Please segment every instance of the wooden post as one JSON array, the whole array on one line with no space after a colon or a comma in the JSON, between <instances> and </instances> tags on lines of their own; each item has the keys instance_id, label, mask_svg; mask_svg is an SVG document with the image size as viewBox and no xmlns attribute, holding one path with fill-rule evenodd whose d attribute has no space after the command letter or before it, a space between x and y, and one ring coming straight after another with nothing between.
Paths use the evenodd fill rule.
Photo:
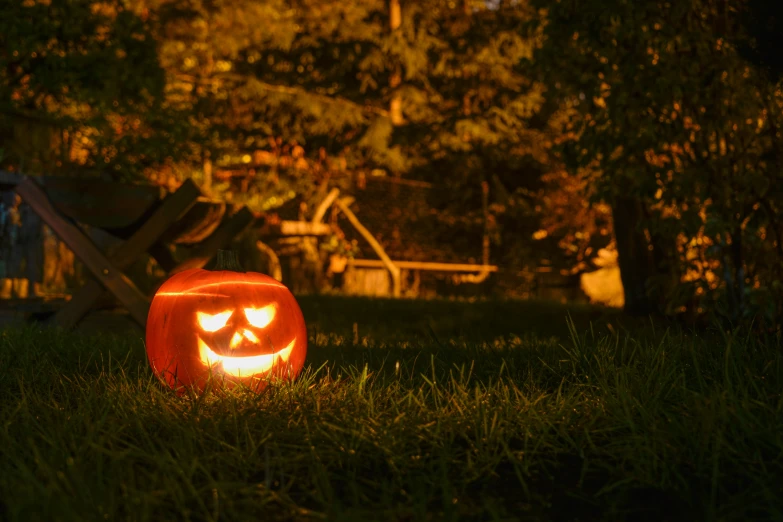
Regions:
<instances>
[{"instance_id":1,"label":"wooden post","mask_svg":"<svg viewBox=\"0 0 783 522\"><path fill-rule=\"evenodd\" d=\"M335 203L354 227L364 238L370 245L378 256L379 256L385 267L389 272L392 279L393 297L400 297L401 293L400 270L389 257L383 248L373 236L361 223L354 213L348 207L344 201L338 199Z\"/></svg>"},{"instance_id":2,"label":"wooden post","mask_svg":"<svg viewBox=\"0 0 783 522\"><path fill-rule=\"evenodd\" d=\"M484 225L482 241L482 261L483 267L488 267L489 266L490 250L489 223L489 212L488 208L489 190L489 183L485 180L481 183L482 191L482 198ZM473 283L480 283L486 280L491 272L485 268L483 268L476 274L466 274L455 276L454 280L458 283L464 282Z\"/></svg>"},{"instance_id":3,"label":"wooden post","mask_svg":"<svg viewBox=\"0 0 783 522\"><path fill-rule=\"evenodd\" d=\"M309 224L313 231L320 230L324 231L324 236L331 231L331 226L322 223L324 216L341 191L335 186L319 204L314 213ZM320 265L320 256L318 248L318 237L302 237L300 244L301 249L307 259ZM322 273L319 267L314 270L314 279L313 283L316 289L320 290L322 283ZM301 226L308 223L300 222Z\"/></svg>"},{"instance_id":4,"label":"wooden post","mask_svg":"<svg viewBox=\"0 0 783 522\"><path fill-rule=\"evenodd\" d=\"M329 193L321 202L317 208L311 220L312 223L320 223L323 219L326 213L329 208L334 202L340 193L339 188L334 187Z\"/></svg>"},{"instance_id":5,"label":"wooden post","mask_svg":"<svg viewBox=\"0 0 783 522\"><path fill-rule=\"evenodd\" d=\"M212 163L209 158L205 158L203 162L203 172L202 189L207 193L211 193L212 189Z\"/></svg>"},{"instance_id":6,"label":"wooden post","mask_svg":"<svg viewBox=\"0 0 783 522\"><path fill-rule=\"evenodd\" d=\"M395 68L390 77L389 84L392 91L392 97L390 103L390 115L391 121L394 126L402 125L403 122L401 98L398 89L402 80L401 66L395 64ZM401 25L401 9L400 0L389 0L389 8L390 30L392 34L398 31Z\"/></svg>"}]
</instances>

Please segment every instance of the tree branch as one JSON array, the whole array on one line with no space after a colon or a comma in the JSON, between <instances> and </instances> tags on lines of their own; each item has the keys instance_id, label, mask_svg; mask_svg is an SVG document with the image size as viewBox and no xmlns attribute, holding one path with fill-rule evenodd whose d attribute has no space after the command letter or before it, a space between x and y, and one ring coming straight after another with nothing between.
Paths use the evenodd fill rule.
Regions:
<instances>
[{"instance_id":1,"label":"tree branch","mask_svg":"<svg viewBox=\"0 0 783 522\"><path fill-rule=\"evenodd\" d=\"M218 81L222 79L235 82L248 84L252 81L252 85L266 91L296 96L306 96L317 99L322 102L342 105L362 112L375 114L384 117L389 118L390 114L388 110L367 105L361 105L345 98L326 95L309 91L304 88L272 84L250 77L250 78L239 75L224 74L214 78L199 78L193 75L177 74L176 79L194 84L213 85Z\"/></svg>"}]
</instances>

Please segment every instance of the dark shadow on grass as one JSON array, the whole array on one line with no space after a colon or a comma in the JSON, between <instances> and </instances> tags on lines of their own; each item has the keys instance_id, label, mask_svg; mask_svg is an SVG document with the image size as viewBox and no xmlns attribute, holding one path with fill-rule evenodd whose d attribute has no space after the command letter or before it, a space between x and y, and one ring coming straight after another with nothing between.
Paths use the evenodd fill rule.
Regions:
<instances>
[{"instance_id":1,"label":"dark shadow on grass","mask_svg":"<svg viewBox=\"0 0 783 522\"><path fill-rule=\"evenodd\" d=\"M444 300L387 299L333 296L298 296L298 300L303 311L311 335L317 332L326 333L335 333L349 339L353 337L353 324L357 324L359 337L389 340L431 339L431 331L441 339L457 338L472 341L492 339L501 336L508 335L565 338L568 334L566 319L570 314L580 330L589 328L591 321L604 330L605 323L619 320L623 315L619 310L587 305L568 305L549 301L491 300L473 302Z\"/></svg>"}]
</instances>

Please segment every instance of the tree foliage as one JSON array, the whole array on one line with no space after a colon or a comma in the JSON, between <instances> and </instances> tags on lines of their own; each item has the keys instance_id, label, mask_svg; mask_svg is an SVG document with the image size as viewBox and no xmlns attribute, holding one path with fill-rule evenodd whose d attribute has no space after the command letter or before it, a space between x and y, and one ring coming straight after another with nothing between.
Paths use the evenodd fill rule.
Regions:
<instances>
[{"instance_id":1,"label":"tree foliage","mask_svg":"<svg viewBox=\"0 0 783 522\"><path fill-rule=\"evenodd\" d=\"M126 8L122 1L64 0L34 1L2 1L0 23L0 112L3 116L0 128L3 137L6 164L27 171L89 170L126 178L140 175L145 168L163 163L177 146L174 121L162 107L165 79L157 58L157 44L145 20Z\"/></svg>"},{"instance_id":2,"label":"tree foliage","mask_svg":"<svg viewBox=\"0 0 783 522\"><path fill-rule=\"evenodd\" d=\"M776 314L774 294L780 286L778 222L781 200L780 147L781 91L738 53L731 41L745 36L734 6L718 0L694 0L687 2L632 1L591 2L562 1L541 3L549 41L539 59L560 96L578 109L573 120L574 137L562 149L562 157L573 171L598 172L596 199L612 204L616 227L623 223L624 233L616 232L628 303L642 303L641 311L657 306L674 312L684 307L717 308L734 321L744 314L758 313L770 320Z\"/></svg>"},{"instance_id":3,"label":"tree foliage","mask_svg":"<svg viewBox=\"0 0 783 522\"><path fill-rule=\"evenodd\" d=\"M602 247L617 247L628 311L677 313L716 310L733 321L754 317L769 322L783 315L783 194L781 136L783 117L782 67L775 37L781 26L780 7L763 0L605 0L402 1L401 23L397 29L386 0L347 2L315 0L31 0L6 2L0 4L0 133L5 151L3 166L36 172L78 170L176 185L177 178L196 177L207 192L265 210L297 195L307 200L367 175L403 176L437 183L433 201L442 224L486 228L494 237L493 260L515 271L543 262L571 275L593 268L591 260ZM489 189L488 215L481 207ZM390 109L399 100L402 110Z\"/></svg>"},{"instance_id":4,"label":"tree foliage","mask_svg":"<svg viewBox=\"0 0 783 522\"><path fill-rule=\"evenodd\" d=\"M167 101L189 114L188 120L200 158L209 161L226 174L215 189L230 192L260 208L276 192L278 201L339 177L349 169L367 168L371 164L398 170L402 158L388 147L391 130L386 109L388 96L385 77L388 73L383 57L385 9L383 2L342 3L305 0L283 2L279 0L222 2L151 0L137 4L137 10L148 11L155 23L160 44L160 61L168 77Z\"/></svg>"},{"instance_id":5,"label":"tree foliage","mask_svg":"<svg viewBox=\"0 0 783 522\"><path fill-rule=\"evenodd\" d=\"M531 60L539 39L535 28L526 31L525 25L536 14L522 2L489 3L482 1L463 0L458 2L429 1L405 4L401 36L392 49L404 71L402 90L405 124L394 131L394 142L404 150L410 165L408 175L438 183L445 188L435 194L435 207L445 210L442 218L475 226L487 226L495 241L493 258L518 269L548 255L536 256L530 237L539 228L538 217L540 192L544 185L540 176L552 168L549 149L558 131L558 123L553 123L560 107L548 103L543 95L544 85L535 76ZM482 183L490 187L489 223L482 209Z\"/></svg>"}]
</instances>

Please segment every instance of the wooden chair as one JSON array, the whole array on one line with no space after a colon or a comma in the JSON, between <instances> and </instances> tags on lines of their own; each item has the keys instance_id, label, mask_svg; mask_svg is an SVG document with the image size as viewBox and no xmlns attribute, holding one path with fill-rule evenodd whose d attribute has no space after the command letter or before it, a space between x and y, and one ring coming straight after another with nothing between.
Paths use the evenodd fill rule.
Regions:
<instances>
[{"instance_id":1,"label":"wooden chair","mask_svg":"<svg viewBox=\"0 0 783 522\"><path fill-rule=\"evenodd\" d=\"M221 249L246 230L254 221L254 215L245 207L233 207L202 197L200 190L191 180L186 180L175 192L167 194L156 187L133 185L79 178L21 176L0 171L0 183L14 185L15 191L74 253L93 276L68 302L51 317L50 322L64 328L72 328L98 303L107 297L115 298L141 327L145 328L150 300L123 271L146 252L152 256L169 275L191 268L202 268ZM110 254L101 251L80 225L100 228L125 241ZM174 259L168 246L173 243L189 243L194 245L186 260L179 263Z\"/></svg>"}]
</instances>

